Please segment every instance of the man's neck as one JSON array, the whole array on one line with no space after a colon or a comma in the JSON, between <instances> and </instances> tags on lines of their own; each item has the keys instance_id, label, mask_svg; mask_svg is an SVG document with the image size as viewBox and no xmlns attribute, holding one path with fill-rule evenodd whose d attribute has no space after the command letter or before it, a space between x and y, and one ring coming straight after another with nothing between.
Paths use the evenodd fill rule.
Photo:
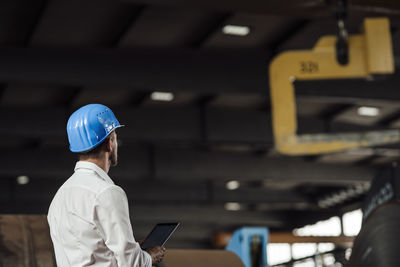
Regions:
<instances>
[{"instance_id":1,"label":"man's neck","mask_svg":"<svg viewBox=\"0 0 400 267\"><path fill-rule=\"evenodd\" d=\"M100 159L92 158L88 158L90 159L82 160L83 161L90 162L95 164L99 167L104 170L104 172L108 174L110 167L110 163L108 159L104 158L98 158Z\"/></svg>"}]
</instances>

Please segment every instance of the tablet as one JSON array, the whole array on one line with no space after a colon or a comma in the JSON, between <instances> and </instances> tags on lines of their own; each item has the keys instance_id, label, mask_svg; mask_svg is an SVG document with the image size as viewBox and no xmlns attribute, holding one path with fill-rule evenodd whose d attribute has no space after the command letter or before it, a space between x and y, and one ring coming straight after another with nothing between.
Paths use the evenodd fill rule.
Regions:
<instances>
[{"instance_id":1,"label":"tablet","mask_svg":"<svg viewBox=\"0 0 400 267\"><path fill-rule=\"evenodd\" d=\"M142 243L141 246L142 249L146 249L152 247L159 246L163 246L165 243L176 229L179 225L181 223L160 223L155 226L150 233Z\"/></svg>"}]
</instances>

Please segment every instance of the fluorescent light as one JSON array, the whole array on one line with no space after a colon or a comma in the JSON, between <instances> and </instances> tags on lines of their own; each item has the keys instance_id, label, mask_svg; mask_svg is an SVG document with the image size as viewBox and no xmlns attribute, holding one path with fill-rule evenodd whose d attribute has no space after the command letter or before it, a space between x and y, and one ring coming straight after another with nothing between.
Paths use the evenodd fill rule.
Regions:
<instances>
[{"instance_id":1,"label":"fluorescent light","mask_svg":"<svg viewBox=\"0 0 400 267\"><path fill-rule=\"evenodd\" d=\"M339 236L341 233L341 225L340 218L336 216L335 217L331 217L330 219L322 221L320 221L312 225L307 225L303 227L295 229L293 232L295 235L302 236Z\"/></svg>"},{"instance_id":2,"label":"fluorescent light","mask_svg":"<svg viewBox=\"0 0 400 267\"><path fill-rule=\"evenodd\" d=\"M154 101L167 101L165 102L172 101L174 98L174 94L169 92L162 92L156 91L151 94L151 99Z\"/></svg>"},{"instance_id":3,"label":"fluorescent light","mask_svg":"<svg viewBox=\"0 0 400 267\"><path fill-rule=\"evenodd\" d=\"M17 183L21 185L25 185L25 184L29 183L29 177L25 175L20 175L22 176L18 176L17 179Z\"/></svg>"},{"instance_id":4,"label":"fluorescent light","mask_svg":"<svg viewBox=\"0 0 400 267\"><path fill-rule=\"evenodd\" d=\"M358 115L362 116L366 116L373 117L378 116L380 112L379 108L375 107L361 106L363 107L359 107L357 111Z\"/></svg>"},{"instance_id":5,"label":"fluorescent light","mask_svg":"<svg viewBox=\"0 0 400 267\"><path fill-rule=\"evenodd\" d=\"M229 181L226 185L226 188L229 190L235 190L239 188L240 187L240 183L238 181L234 180L231 180L233 181Z\"/></svg>"},{"instance_id":6,"label":"fluorescent light","mask_svg":"<svg viewBox=\"0 0 400 267\"><path fill-rule=\"evenodd\" d=\"M229 211L237 211L241 209L241 205L239 203L235 202L227 202L229 203L225 203L224 208Z\"/></svg>"},{"instance_id":7,"label":"fluorescent light","mask_svg":"<svg viewBox=\"0 0 400 267\"><path fill-rule=\"evenodd\" d=\"M343 231L344 235L349 236L356 236L359 232L361 228L362 220L363 215L361 209L345 213L342 218L343 224Z\"/></svg>"},{"instance_id":8,"label":"fluorescent light","mask_svg":"<svg viewBox=\"0 0 400 267\"><path fill-rule=\"evenodd\" d=\"M250 28L246 26L232 25L225 25L222 30L223 33L228 35L245 36L249 34L250 32Z\"/></svg>"}]
</instances>

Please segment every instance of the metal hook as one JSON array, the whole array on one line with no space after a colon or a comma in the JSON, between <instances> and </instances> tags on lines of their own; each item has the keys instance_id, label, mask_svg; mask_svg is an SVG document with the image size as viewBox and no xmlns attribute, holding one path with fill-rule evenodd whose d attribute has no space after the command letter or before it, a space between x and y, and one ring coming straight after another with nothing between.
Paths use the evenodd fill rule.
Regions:
<instances>
[{"instance_id":1,"label":"metal hook","mask_svg":"<svg viewBox=\"0 0 400 267\"><path fill-rule=\"evenodd\" d=\"M336 44L336 56L337 60L340 65L347 65L349 62L348 36L348 34L346 27L345 20L347 16L347 0L337 0L335 1L327 1L329 2L333 2L333 11L337 20L338 36Z\"/></svg>"}]
</instances>

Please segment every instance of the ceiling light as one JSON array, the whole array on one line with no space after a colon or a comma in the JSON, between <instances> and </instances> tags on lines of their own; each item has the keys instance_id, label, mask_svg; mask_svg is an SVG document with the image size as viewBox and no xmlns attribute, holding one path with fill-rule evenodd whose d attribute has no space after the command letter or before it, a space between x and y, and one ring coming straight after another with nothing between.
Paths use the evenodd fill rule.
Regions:
<instances>
[{"instance_id":1,"label":"ceiling light","mask_svg":"<svg viewBox=\"0 0 400 267\"><path fill-rule=\"evenodd\" d=\"M235 190L239 188L240 187L240 183L238 181L234 180L231 180L233 181L229 181L226 185L226 188L229 190Z\"/></svg>"},{"instance_id":2,"label":"ceiling light","mask_svg":"<svg viewBox=\"0 0 400 267\"><path fill-rule=\"evenodd\" d=\"M151 94L151 99L154 101L167 101L165 102L172 101L174 98L174 94L169 92L160 92L156 91Z\"/></svg>"},{"instance_id":3,"label":"ceiling light","mask_svg":"<svg viewBox=\"0 0 400 267\"><path fill-rule=\"evenodd\" d=\"M249 34L250 32L250 28L246 26L232 25L225 25L222 30L223 33L228 35L245 36Z\"/></svg>"},{"instance_id":4,"label":"ceiling light","mask_svg":"<svg viewBox=\"0 0 400 267\"><path fill-rule=\"evenodd\" d=\"M237 211L241 209L241 205L239 203L235 202L227 202L229 203L225 203L224 208L229 211Z\"/></svg>"},{"instance_id":5,"label":"ceiling light","mask_svg":"<svg viewBox=\"0 0 400 267\"><path fill-rule=\"evenodd\" d=\"M358 115L362 116L366 116L373 117L378 116L380 112L379 108L375 107L361 106L363 107L359 107L357 111Z\"/></svg>"},{"instance_id":6,"label":"ceiling light","mask_svg":"<svg viewBox=\"0 0 400 267\"><path fill-rule=\"evenodd\" d=\"M22 176L18 176L17 179L17 183L21 185L24 185L29 183L29 177L25 175L20 175Z\"/></svg>"}]
</instances>

